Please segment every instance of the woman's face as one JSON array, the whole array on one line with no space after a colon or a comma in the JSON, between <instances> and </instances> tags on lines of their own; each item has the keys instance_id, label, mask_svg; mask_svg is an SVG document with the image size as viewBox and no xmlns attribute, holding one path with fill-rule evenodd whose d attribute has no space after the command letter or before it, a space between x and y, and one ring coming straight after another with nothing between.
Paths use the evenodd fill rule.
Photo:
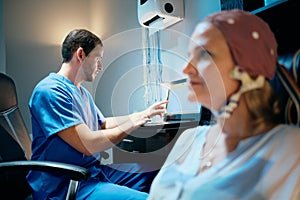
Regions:
<instances>
[{"instance_id":1,"label":"woman's face","mask_svg":"<svg viewBox=\"0 0 300 200\"><path fill-rule=\"evenodd\" d=\"M198 102L209 109L218 110L222 107L230 95L237 91L239 86L239 82L230 78L230 73L233 69L235 65L230 52L229 48L223 35L215 26L208 22L202 22L195 29L190 41L189 50L190 59L187 65L182 71L188 76L188 84L191 91L188 97L191 102Z\"/></svg>"}]
</instances>

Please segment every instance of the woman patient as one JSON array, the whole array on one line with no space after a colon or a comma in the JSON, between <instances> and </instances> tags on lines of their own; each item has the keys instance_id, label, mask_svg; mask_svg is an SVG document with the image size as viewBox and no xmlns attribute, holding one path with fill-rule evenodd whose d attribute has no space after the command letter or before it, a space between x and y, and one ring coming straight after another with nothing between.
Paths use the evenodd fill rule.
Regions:
<instances>
[{"instance_id":1,"label":"woman patient","mask_svg":"<svg viewBox=\"0 0 300 200\"><path fill-rule=\"evenodd\" d=\"M269 27L262 19L248 12L237 10L231 10L215 13L205 18L195 29L190 41L189 49L190 59L183 71L188 77L190 92L188 99L192 102L198 102L212 111L217 122L213 125L196 127L185 131L179 138L159 173L153 182L148 199L185 199L220 199L224 200L243 199L300 199L300 128L298 127L281 123L281 110L279 102L269 82L275 76L277 57L277 44L274 36Z\"/></svg>"}]
</instances>

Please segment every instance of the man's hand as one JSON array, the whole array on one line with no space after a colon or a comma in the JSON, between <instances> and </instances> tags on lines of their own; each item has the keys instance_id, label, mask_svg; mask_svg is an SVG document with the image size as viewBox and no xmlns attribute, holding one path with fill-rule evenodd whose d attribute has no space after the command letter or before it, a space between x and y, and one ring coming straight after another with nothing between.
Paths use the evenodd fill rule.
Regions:
<instances>
[{"instance_id":1,"label":"man's hand","mask_svg":"<svg viewBox=\"0 0 300 200\"><path fill-rule=\"evenodd\" d=\"M169 102L166 100L164 101L162 101L155 103L147 108L143 113L149 117L150 118L154 117L156 115L160 115L161 118L166 112L166 104Z\"/></svg>"},{"instance_id":2,"label":"man's hand","mask_svg":"<svg viewBox=\"0 0 300 200\"><path fill-rule=\"evenodd\" d=\"M129 116L130 121L132 125L130 125L134 128L136 128L146 123L146 122L151 120L148 115L144 114L142 113L144 112L140 112L138 113L134 113Z\"/></svg>"}]
</instances>

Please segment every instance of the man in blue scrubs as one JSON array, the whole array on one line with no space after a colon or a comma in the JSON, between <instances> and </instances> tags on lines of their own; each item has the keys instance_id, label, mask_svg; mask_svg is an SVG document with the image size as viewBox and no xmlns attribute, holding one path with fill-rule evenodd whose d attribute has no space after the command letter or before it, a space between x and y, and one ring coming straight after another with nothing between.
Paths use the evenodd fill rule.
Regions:
<instances>
[{"instance_id":1,"label":"man in blue scrubs","mask_svg":"<svg viewBox=\"0 0 300 200\"><path fill-rule=\"evenodd\" d=\"M112 147L119 142L134 130L156 115L161 115L165 112L164 105L167 102L159 102L142 111L125 116L105 118L95 104L91 95L81 84L85 81L93 81L102 67L101 61L104 53L102 41L95 35L89 31L84 29L75 29L69 33L63 42L62 47L62 56L63 60L60 70L56 73L51 73L37 84L30 99L29 106L31 114L33 139L32 146L32 160L41 160L54 161L68 163L82 166L89 169L91 173L91 177L86 181L80 182L77 195L77 199L146 199L150 185L156 173L137 164L107 165L108 166L101 165L99 161L101 157L100 152ZM36 199L64 199L67 191L68 181L65 177L43 172L35 171L31 171L28 175L27 179L33 190L33 197Z\"/></svg>"}]
</instances>

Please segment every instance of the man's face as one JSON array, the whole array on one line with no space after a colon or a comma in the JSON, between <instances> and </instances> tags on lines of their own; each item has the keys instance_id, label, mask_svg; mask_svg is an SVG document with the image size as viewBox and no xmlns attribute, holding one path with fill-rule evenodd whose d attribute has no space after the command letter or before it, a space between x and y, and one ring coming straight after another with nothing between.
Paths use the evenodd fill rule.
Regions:
<instances>
[{"instance_id":1,"label":"man's face","mask_svg":"<svg viewBox=\"0 0 300 200\"><path fill-rule=\"evenodd\" d=\"M83 65L83 70L85 77L86 80L84 81L94 81L97 75L103 68L102 61L104 50L100 45L97 45L89 54L86 58L86 59Z\"/></svg>"}]
</instances>

